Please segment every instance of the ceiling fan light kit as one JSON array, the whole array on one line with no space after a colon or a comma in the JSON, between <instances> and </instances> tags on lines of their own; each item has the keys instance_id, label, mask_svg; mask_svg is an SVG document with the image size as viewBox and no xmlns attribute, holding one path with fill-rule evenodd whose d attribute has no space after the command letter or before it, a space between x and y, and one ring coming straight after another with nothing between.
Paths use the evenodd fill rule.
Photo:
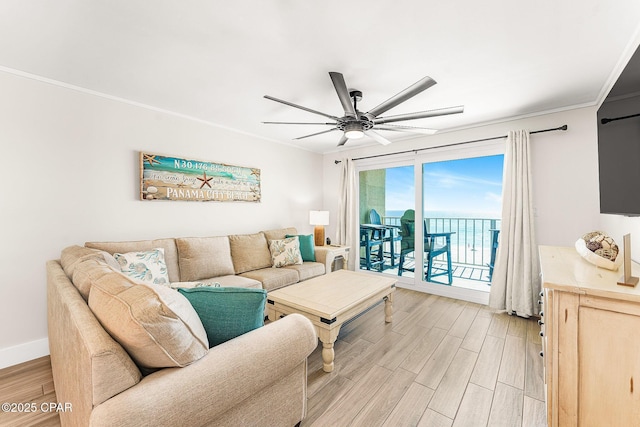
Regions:
<instances>
[{"instance_id":1,"label":"ceiling fan light kit","mask_svg":"<svg viewBox=\"0 0 640 427\"><path fill-rule=\"evenodd\" d=\"M302 106L267 95L264 98L312 113L326 117L334 121L321 123L295 122L262 122L266 124L330 125L331 129L296 138L301 139L339 130L344 132L337 146L342 146L350 139L358 139L366 135L385 146L392 142L373 130L417 133L424 134L434 134L436 130L427 128L389 124L396 122L461 113L465 110L463 106L452 107L386 117L380 117L380 115L436 84L435 80L427 76L365 113L358 110L358 103L362 98L362 92L358 90L348 90L343 75L337 72L328 72L344 111L344 116L338 117Z\"/></svg>"},{"instance_id":2,"label":"ceiling fan light kit","mask_svg":"<svg viewBox=\"0 0 640 427\"><path fill-rule=\"evenodd\" d=\"M344 136L350 139L358 139L364 136L363 128L361 124L356 121L347 123L344 127Z\"/></svg>"}]
</instances>

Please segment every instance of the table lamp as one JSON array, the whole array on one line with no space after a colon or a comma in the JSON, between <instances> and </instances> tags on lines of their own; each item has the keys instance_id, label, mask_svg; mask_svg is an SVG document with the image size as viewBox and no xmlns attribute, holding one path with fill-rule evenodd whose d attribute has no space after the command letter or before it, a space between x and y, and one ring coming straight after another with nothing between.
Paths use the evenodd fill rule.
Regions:
<instances>
[{"instance_id":1,"label":"table lamp","mask_svg":"<svg viewBox=\"0 0 640 427\"><path fill-rule=\"evenodd\" d=\"M329 224L329 211L310 211L310 224L315 226L314 233L315 246L323 246L325 243L325 231L324 226Z\"/></svg>"}]
</instances>

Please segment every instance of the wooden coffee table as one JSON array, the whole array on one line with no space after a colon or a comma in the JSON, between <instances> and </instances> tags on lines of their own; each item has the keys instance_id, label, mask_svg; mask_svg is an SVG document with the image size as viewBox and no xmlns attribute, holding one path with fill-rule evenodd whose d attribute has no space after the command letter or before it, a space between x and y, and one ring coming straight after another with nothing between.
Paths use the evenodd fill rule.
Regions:
<instances>
[{"instance_id":1,"label":"wooden coffee table","mask_svg":"<svg viewBox=\"0 0 640 427\"><path fill-rule=\"evenodd\" d=\"M322 355L323 361L323 371L332 372L334 368L334 344L338 336L342 324L354 317L384 298L385 304L385 322L392 322L392 301L396 278L346 270L340 270L267 293L267 301L268 316L270 321L274 321L288 314L297 313L304 315L312 321L323 345Z\"/></svg>"}]
</instances>

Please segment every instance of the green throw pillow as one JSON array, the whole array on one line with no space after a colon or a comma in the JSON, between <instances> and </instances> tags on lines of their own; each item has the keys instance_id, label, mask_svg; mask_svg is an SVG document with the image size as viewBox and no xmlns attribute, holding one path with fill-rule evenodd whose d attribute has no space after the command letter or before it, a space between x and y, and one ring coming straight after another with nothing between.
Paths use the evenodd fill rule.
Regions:
<instances>
[{"instance_id":1,"label":"green throw pillow","mask_svg":"<svg viewBox=\"0 0 640 427\"><path fill-rule=\"evenodd\" d=\"M303 261L309 261L316 262L315 253L315 246L313 233L309 235L297 235L299 239L300 246L300 250ZM296 235L286 235L286 238L293 237Z\"/></svg>"},{"instance_id":2,"label":"green throw pillow","mask_svg":"<svg viewBox=\"0 0 640 427\"><path fill-rule=\"evenodd\" d=\"M223 287L197 287L195 288L178 288L178 291L188 299L199 316L206 332L210 348L234 338L264 325L264 312L267 292L262 289Z\"/></svg>"}]
</instances>

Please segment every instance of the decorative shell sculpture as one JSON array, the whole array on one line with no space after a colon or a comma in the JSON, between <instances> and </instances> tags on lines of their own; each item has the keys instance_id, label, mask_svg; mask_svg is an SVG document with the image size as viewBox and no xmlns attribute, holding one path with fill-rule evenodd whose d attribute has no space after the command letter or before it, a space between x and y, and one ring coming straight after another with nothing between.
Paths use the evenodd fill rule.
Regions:
<instances>
[{"instance_id":1,"label":"decorative shell sculpture","mask_svg":"<svg viewBox=\"0 0 640 427\"><path fill-rule=\"evenodd\" d=\"M601 231L592 231L584 235L576 241L575 246L578 253L585 259L596 266L616 271L622 263L623 257L620 253L620 249L613 239L605 233Z\"/></svg>"}]
</instances>

